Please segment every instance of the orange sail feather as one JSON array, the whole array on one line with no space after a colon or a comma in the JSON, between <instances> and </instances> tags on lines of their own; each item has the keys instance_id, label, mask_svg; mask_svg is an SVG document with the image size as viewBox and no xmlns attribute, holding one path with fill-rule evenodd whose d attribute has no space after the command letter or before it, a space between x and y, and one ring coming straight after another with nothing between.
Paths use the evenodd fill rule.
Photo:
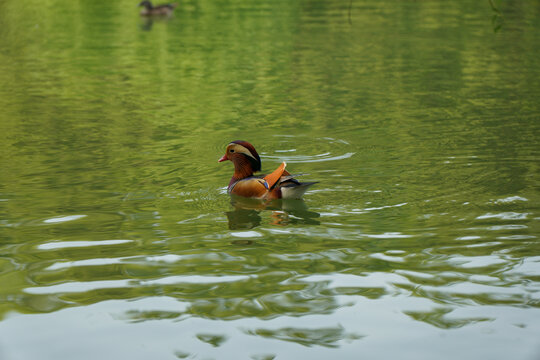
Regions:
<instances>
[{"instance_id":1,"label":"orange sail feather","mask_svg":"<svg viewBox=\"0 0 540 360\"><path fill-rule=\"evenodd\" d=\"M286 164L284 161L278 168L271 173L265 176L264 179L267 182L269 189L272 189L280 179L283 174L285 170Z\"/></svg>"}]
</instances>

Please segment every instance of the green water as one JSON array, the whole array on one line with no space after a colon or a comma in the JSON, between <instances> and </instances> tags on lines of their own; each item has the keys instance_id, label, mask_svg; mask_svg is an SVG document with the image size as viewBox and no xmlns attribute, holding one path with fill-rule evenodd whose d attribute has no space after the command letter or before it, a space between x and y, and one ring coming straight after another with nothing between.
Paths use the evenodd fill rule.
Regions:
<instances>
[{"instance_id":1,"label":"green water","mask_svg":"<svg viewBox=\"0 0 540 360\"><path fill-rule=\"evenodd\" d=\"M142 20L135 1L3 0L0 9L0 360L72 359L496 359L535 360L540 356L540 72L540 3L536 1L495 1L499 14L485 1L231 1L183 0L171 19ZM231 163L216 163L228 143L236 138L252 142L261 155L264 171L272 171L284 159L292 173L306 173L305 180L320 182L300 201L277 203L265 208L247 202L232 202L225 190L233 171Z\"/></svg>"}]
</instances>

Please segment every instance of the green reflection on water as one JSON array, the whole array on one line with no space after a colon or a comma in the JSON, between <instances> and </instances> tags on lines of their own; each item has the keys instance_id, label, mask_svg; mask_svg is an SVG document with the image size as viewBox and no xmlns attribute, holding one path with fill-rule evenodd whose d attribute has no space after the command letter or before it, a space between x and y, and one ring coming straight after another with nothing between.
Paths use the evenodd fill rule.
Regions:
<instances>
[{"instance_id":1,"label":"green reflection on water","mask_svg":"<svg viewBox=\"0 0 540 360\"><path fill-rule=\"evenodd\" d=\"M460 329L490 326L500 333L512 333L499 317L518 310L538 311L538 232L539 121L538 4L530 2L496 4L505 21L495 34L489 2L367 1L349 3L338 1L262 2L186 1L170 19L140 19L131 1L5 1L0 4L0 164L0 324L10 330L10 312L55 315L70 308L86 310L112 299L127 303L115 314L120 321L137 324L195 319L241 321L245 331L235 337L248 341L254 337L332 349L376 337L377 322L345 326L341 324L360 311L358 303L384 318L387 298L404 301L396 310L419 337L430 337L434 329ZM255 143L267 172L286 159L289 170L319 181L302 202L278 202L264 206L227 197L224 190L232 171L230 164L216 164L226 144L238 138ZM197 341L219 349L235 342L232 324L223 334L212 329L192 329ZM158 296L173 300L174 307L133 308L128 304ZM522 342L532 337L537 322L515 316L506 322L520 324ZM170 353L184 359L194 352L171 346ZM322 320L315 326L295 323L315 316ZM292 320L271 326L248 321ZM393 339L391 323L384 323L388 339ZM273 357L274 349L263 349L261 357Z\"/></svg>"}]
</instances>

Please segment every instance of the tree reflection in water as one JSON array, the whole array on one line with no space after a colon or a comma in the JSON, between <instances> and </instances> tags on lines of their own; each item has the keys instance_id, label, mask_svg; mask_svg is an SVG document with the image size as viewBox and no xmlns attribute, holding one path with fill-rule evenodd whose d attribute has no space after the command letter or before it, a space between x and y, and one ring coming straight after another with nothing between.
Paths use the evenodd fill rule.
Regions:
<instances>
[{"instance_id":1,"label":"tree reflection in water","mask_svg":"<svg viewBox=\"0 0 540 360\"><path fill-rule=\"evenodd\" d=\"M345 340L350 341L360 339L365 336L355 334L347 333L342 326L338 325L339 326L326 328L312 329L288 327L274 330L263 329L249 330L245 331L247 334L286 341L294 342L306 346L314 346L337 347L339 346L338 342Z\"/></svg>"}]
</instances>

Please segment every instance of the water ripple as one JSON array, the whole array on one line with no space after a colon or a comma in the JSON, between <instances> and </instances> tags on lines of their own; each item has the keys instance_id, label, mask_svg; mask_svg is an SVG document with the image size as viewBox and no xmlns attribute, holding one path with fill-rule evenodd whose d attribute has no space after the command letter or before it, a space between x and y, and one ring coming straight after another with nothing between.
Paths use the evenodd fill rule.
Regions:
<instances>
[{"instance_id":1,"label":"water ripple","mask_svg":"<svg viewBox=\"0 0 540 360\"><path fill-rule=\"evenodd\" d=\"M502 212L504 213L489 213L482 215L479 216L475 219L491 219L514 220L518 220L527 219L527 216L531 214L527 213L507 212Z\"/></svg>"},{"instance_id":2,"label":"water ripple","mask_svg":"<svg viewBox=\"0 0 540 360\"><path fill-rule=\"evenodd\" d=\"M87 216L88 215L70 215L68 216L56 217L43 220L44 223L51 224L55 224L60 223L77 220L83 218Z\"/></svg>"},{"instance_id":3,"label":"water ripple","mask_svg":"<svg viewBox=\"0 0 540 360\"><path fill-rule=\"evenodd\" d=\"M265 155L263 158L272 160L277 162L281 161L285 161L288 163L309 163L330 161L341 160L345 159L350 158L356 153L352 152L348 152L343 154L334 156L330 153L324 153L313 155L283 156L275 156Z\"/></svg>"},{"instance_id":4,"label":"water ripple","mask_svg":"<svg viewBox=\"0 0 540 360\"><path fill-rule=\"evenodd\" d=\"M61 269L86 266L100 266L118 264L122 262L123 258L97 258L93 259L90 259L74 261L62 262L56 262L43 270L50 271L61 270Z\"/></svg>"},{"instance_id":5,"label":"water ripple","mask_svg":"<svg viewBox=\"0 0 540 360\"><path fill-rule=\"evenodd\" d=\"M274 145L273 152L280 155L272 155L265 152L260 153L262 158L278 162L285 161L289 163L314 163L321 162L342 160L350 158L355 155L356 152L350 150L351 145L346 140L325 137L313 139L303 136L293 136L275 135L281 139L280 143ZM310 155L302 154L294 154L301 147L305 153L311 150L316 153ZM317 148L312 148L315 143Z\"/></svg>"},{"instance_id":6,"label":"water ripple","mask_svg":"<svg viewBox=\"0 0 540 360\"><path fill-rule=\"evenodd\" d=\"M133 242L133 240L116 239L118 240L107 240L85 241L63 241L46 243L38 245L37 248L43 250L48 250L68 248L84 247L99 246L104 246L122 244Z\"/></svg>"},{"instance_id":7,"label":"water ripple","mask_svg":"<svg viewBox=\"0 0 540 360\"><path fill-rule=\"evenodd\" d=\"M165 285L192 284L216 284L234 282L251 278L252 277L243 275L233 276L212 276L192 275L184 276L181 275L177 276L172 276L151 280L135 280L131 279L109 280L89 281L85 282L77 281L48 286L28 287L22 290L26 293L31 294L52 294L75 293L80 293L97 290L117 288L124 288L140 286Z\"/></svg>"}]
</instances>

